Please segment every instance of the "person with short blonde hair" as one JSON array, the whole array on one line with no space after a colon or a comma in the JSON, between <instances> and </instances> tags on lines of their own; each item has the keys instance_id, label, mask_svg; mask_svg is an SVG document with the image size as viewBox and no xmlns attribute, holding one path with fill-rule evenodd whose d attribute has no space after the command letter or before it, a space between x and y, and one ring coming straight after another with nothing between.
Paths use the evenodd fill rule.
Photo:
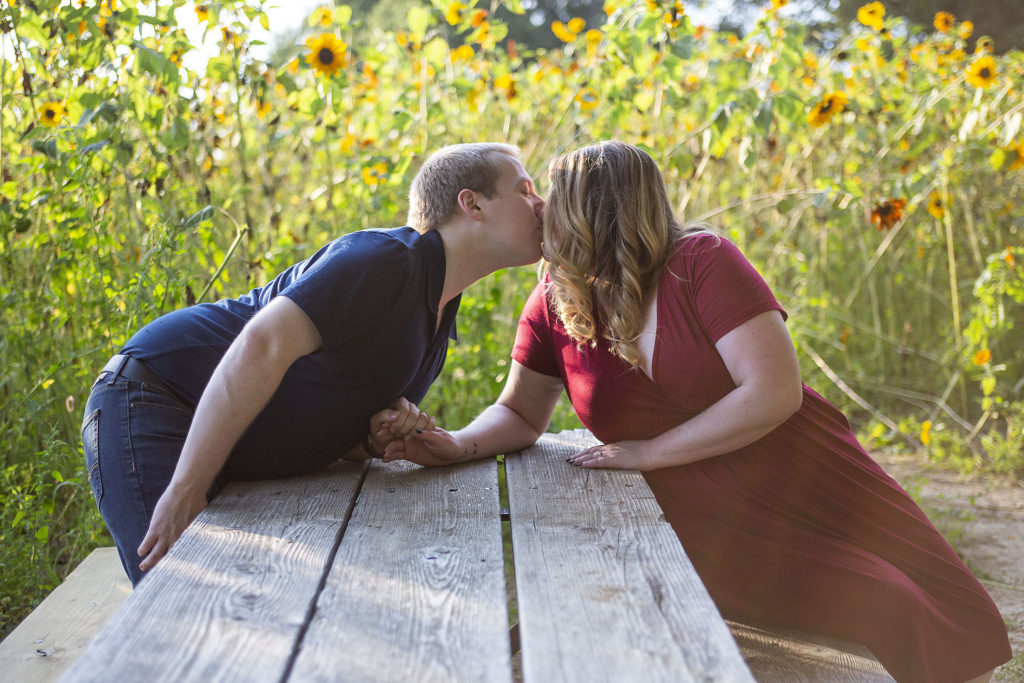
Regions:
<instances>
[{"instance_id":1,"label":"person with short blonde hair","mask_svg":"<svg viewBox=\"0 0 1024 683\"><path fill-rule=\"evenodd\" d=\"M422 234L446 222L456 210L459 191L468 188L490 199L494 195L496 183L502 169L501 158L508 157L519 160L520 150L516 146L502 143L485 142L454 144L438 149L424 163L411 184L409 195L408 225Z\"/></svg>"},{"instance_id":2,"label":"person with short blonde hair","mask_svg":"<svg viewBox=\"0 0 1024 683\"><path fill-rule=\"evenodd\" d=\"M520 318L508 379L500 398L467 427L452 434L435 428L390 443L384 460L403 458L425 465L440 465L524 449L545 433L560 395L565 389L580 420L602 443L572 456L570 463L579 467L640 469L722 615L743 622L801 630L865 644L899 682L984 680L1011 655L1005 624L989 595L906 492L862 449L843 414L802 382L795 350L785 324L786 314L761 276L732 243L707 231L681 228L671 213L660 171L646 152L621 142L608 140L564 155L549 164L551 187L544 219L546 276L530 295Z\"/></svg>"},{"instance_id":3,"label":"person with short blonde hair","mask_svg":"<svg viewBox=\"0 0 1024 683\"><path fill-rule=\"evenodd\" d=\"M464 288L495 270L536 262L541 257L542 202L513 145L486 143L448 146L429 158L413 183L415 227L361 230L342 235L264 285L234 298L179 309L146 324L102 368L86 403L82 432L86 469L98 507L114 539L125 570L134 586L153 568L226 480L279 478L313 472L339 459L378 457L390 440L433 423L416 406L442 369ZM370 419L380 412L391 420L385 433L369 433Z\"/></svg>"}]
</instances>

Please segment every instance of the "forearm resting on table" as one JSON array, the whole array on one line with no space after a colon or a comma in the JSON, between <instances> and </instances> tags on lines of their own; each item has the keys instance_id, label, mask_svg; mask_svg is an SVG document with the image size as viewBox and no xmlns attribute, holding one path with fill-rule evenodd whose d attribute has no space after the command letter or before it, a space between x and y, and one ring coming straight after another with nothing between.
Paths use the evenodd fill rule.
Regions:
<instances>
[{"instance_id":1,"label":"forearm resting on table","mask_svg":"<svg viewBox=\"0 0 1024 683\"><path fill-rule=\"evenodd\" d=\"M543 434L543 428L539 430L509 406L498 402L485 409L474 421L464 428L452 433L459 444L459 462L513 452L529 447Z\"/></svg>"},{"instance_id":2,"label":"forearm resting on table","mask_svg":"<svg viewBox=\"0 0 1024 683\"><path fill-rule=\"evenodd\" d=\"M651 440L647 461L651 463L651 469L688 463L730 452L748 445L766 435L789 419L802 405L803 389L796 353L782 317L778 311L770 311L752 318L725 335L715 344L732 378L735 388L695 417Z\"/></svg>"},{"instance_id":3,"label":"forearm resting on table","mask_svg":"<svg viewBox=\"0 0 1024 683\"><path fill-rule=\"evenodd\" d=\"M651 469L680 465L731 452L748 445L768 434L786 421L800 405L791 400L780 401L774 396L739 387L696 416L650 441Z\"/></svg>"}]
</instances>

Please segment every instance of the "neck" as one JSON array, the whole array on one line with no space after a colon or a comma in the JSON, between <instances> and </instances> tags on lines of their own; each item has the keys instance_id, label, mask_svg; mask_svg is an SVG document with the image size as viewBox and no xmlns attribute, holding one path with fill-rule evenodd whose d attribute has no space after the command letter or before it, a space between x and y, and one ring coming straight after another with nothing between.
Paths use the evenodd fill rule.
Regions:
<instances>
[{"instance_id":1,"label":"neck","mask_svg":"<svg viewBox=\"0 0 1024 683\"><path fill-rule=\"evenodd\" d=\"M445 278L440 303L441 308L475 282L504 266L496 260L496 255L491 253L474 239L474 235L479 234L479 230L473 231L473 226L452 222L441 226L436 229L442 240L446 261Z\"/></svg>"}]
</instances>

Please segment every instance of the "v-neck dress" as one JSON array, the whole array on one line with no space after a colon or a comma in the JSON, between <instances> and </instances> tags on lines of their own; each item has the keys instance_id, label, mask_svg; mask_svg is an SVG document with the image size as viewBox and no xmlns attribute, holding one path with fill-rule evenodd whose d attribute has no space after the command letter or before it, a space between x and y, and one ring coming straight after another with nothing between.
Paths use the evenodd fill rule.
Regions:
<instances>
[{"instance_id":1,"label":"v-neck dress","mask_svg":"<svg viewBox=\"0 0 1024 683\"><path fill-rule=\"evenodd\" d=\"M905 491L866 454L842 413L806 385L800 410L782 425L745 448L696 462L643 474L723 616L751 623L793 628L864 643L898 681L964 681L1008 661L1011 655L1005 624L988 594ZM521 316L512 358L528 368L561 379L582 423L603 442L653 438L693 417L735 388L715 343L729 331L764 311L784 311L758 273L731 242L708 233L682 237L659 285L653 379L611 354L606 345L577 347L549 306L543 282L533 291Z\"/></svg>"}]
</instances>

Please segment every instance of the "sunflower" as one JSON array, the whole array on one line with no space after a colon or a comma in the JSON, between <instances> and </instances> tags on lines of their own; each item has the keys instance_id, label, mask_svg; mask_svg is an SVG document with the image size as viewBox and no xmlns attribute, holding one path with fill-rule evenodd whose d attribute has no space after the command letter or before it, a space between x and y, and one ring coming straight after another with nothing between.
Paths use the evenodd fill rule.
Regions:
<instances>
[{"instance_id":1,"label":"sunflower","mask_svg":"<svg viewBox=\"0 0 1024 683\"><path fill-rule=\"evenodd\" d=\"M920 440L925 447L929 446L931 440L931 436L932 424L930 420L925 420L922 424L920 435Z\"/></svg>"},{"instance_id":2,"label":"sunflower","mask_svg":"<svg viewBox=\"0 0 1024 683\"><path fill-rule=\"evenodd\" d=\"M892 198L882 203L873 209L871 215L871 223L877 223L876 230L891 229L903 216L903 209L906 204L906 200Z\"/></svg>"},{"instance_id":3,"label":"sunflower","mask_svg":"<svg viewBox=\"0 0 1024 683\"><path fill-rule=\"evenodd\" d=\"M991 56L983 56L974 61L968 68L967 78L967 82L978 88L986 88L992 85L996 81L997 71L995 61Z\"/></svg>"},{"instance_id":4,"label":"sunflower","mask_svg":"<svg viewBox=\"0 0 1024 683\"><path fill-rule=\"evenodd\" d=\"M494 80L494 88L499 91L503 91L509 101L513 100L517 96L517 92L515 80L508 74L504 74Z\"/></svg>"},{"instance_id":5,"label":"sunflower","mask_svg":"<svg viewBox=\"0 0 1024 683\"><path fill-rule=\"evenodd\" d=\"M973 33L974 27L973 22L969 21L963 21L958 28L958 33L959 37L963 40L967 40Z\"/></svg>"},{"instance_id":6,"label":"sunflower","mask_svg":"<svg viewBox=\"0 0 1024 683\"><path fill-rule=\"evenodd\" d=\"M665 25L669 28L677 28L681 22L685 12L683 5L677 0L671 4L665 13L664 18Z\"/></svg>"},{"instance_id":7,"label":"sunflower","mask_svg":"<svg viewBox=\"0 0 1024 683\"><path fill-rule=\"evenodd\" d=\"M38 108L40 123L48 127L56 127L60 122L67 112L66 108L62 102L46 102Z\"/></svg>"},{"instance_id":8,"label":"sunflower","mask_svg":"<svg viewBox=\"0 0 1024 683\"><path fill-rule=\"evenodd\" d=\"M343 67L344 57L348 46L333 34L322 33L318 36L307 39L306 43L309 53L306 57L306 61L323 76L329 77Z\"/></svg>"},{"instance_id":9,"label":"sunflower","mask_svg":"<svg viewBox=\"0 0 1024 683\"><path fill-rule=\"evenodd\" d=\"M992 355L990 349L984 348L975 353L972 358L972 363L976 366L982 366L987 364L990 362Z\"/></svg>"},{"instance_id":10,"label":"sunflower","mask_svg":"<svg viewBox=\"0 0 1024 683\"><path fill-rule=\"evenodd\" d=\"M585 87L578 92L574 99L577 103L581 111L588 111L594 109L597 105L599 101L599 95L597 91L590 87Z\"/></svg>"},{"instance_id":11,"label":"sunflower","mask_svg":"<svg viewBox=\"0 0 1024 683\"><path fill-rule=\"evenodd\" d=\"M807 118L809 124L813 127L819 127L825 124L833 116L843 111L848 100L846 94L840 91L836 91L825 96L823 100L815 105L811 110Z\"/></svg>"},{"instance_id":12,"label":"sunflower","mask_svg":"<svg viewBox=\"0 0 1024 683\"><path fill-rule=\"evenodd\" d=\"M577 33L570 30L567 25L560 21L555 21L552 25L551 30L561 42L570 43L575 41L577 37Z\"/></svg>"},{"instance_id":13,"label":"sunflower","mask_svg":"<svg viewBox=\"0 0 1024 683\"><path fill-rule=\"evenodd\" d=\"M378 162L371 166L364 166L361 172L362 178L365 184L374 188L381 184L386 180L387 174L387 166L382 162Z\"/></svg>"},{"instance_id":14,"label":"sunflower","mask_svg":"<svg viewBox=\"0 0 1024 683\"><path fill-rule=\"evenodd\" d=\"M952 13L941 11L935 14L933 23L936 30L942 33L947 33L951 31L956 22L955 17Z\"/></svg>"},{"instance_id":15,"label":"sunflower","mask_svg":"<svg viewBox=\"0 0 1024 683\"><path fill-rule=\"evenodd\" d=\"M315 9L309 20L310 25L317 25L321 27L330 27L333 23L333 13L331 8L327 6L322 6Z\"/></svg>"},{"instance_id":16,"label":"sunflower","mask_svg":"<svg viewBox=\"0 0 1024 683\"><path fill-rule=\"evenodd\" d=\"M975 53L992 53L994 50L994 42L992 38L988 36L981 36L976 40L975 49Z\"/></svg>"},{"instance_id":17,"label":"sunflower","mask_svg":"<svg viewBox=\"0 0 1024 683\"><path fill-rule=\"evenodd\" d=\"M1006 154L1006 159L1004 162L1009 170L1014 170L1024 168L1024 141L1015 144L1010 142L1009 147L1004 150Z\"/></svg>"},{"instance_id":18,"label":"sunflower","mask_svg":"<svg viewBox=\"0 0 1024 683\"><path fill-rule=\"evenodd\" d=\"M930 194L926 208L928 212L937 219L941 220L944 216L949 204L948 197L936 191L934 191Z\"/></svg>"},{"instance_id":19,"label":"sunflower","mask_svg":"<svg viewBox=\"0 0 1024 683\"><path fill-rule=\"evenodd\" d=\"M198 22L202 23L210 20L210 11L208 5L202 4L196 4L195 7L195 13L196 13Z\"/></svg>"},{"instance_id":20,"label":"sunflower","mask_svg":"<svg viewBox=\"0 0 1024 683\"><path fill-rule=\"evenodd\" d=\"M467 61L473 57L475 53L473 49L470 45L463 44L450 52L452 61Z\"/></svg>"},{"instance_id":21,"label":"sunflower","mask_svg":"<svg viewBox=\"0 0 1024 683\"><path fill-rule=\"evenodd\" d=\"M885 7L881 2L875 1L863 6L858 9L857 15L858 21L864 25L874 28L877 31L881 31L883 27L883 18L885 14Z\"/></svg>"},{"instance_id":22,"label":"sunflower","mask_svg":"<svg viewBox=\"0 0 1024 683\"><path fill-rule=\"evenodd\" d=\"M451 3L447 8L445 16L447 22L451 25L456 25L460 23L462 19L462 13L468 8L465 4L456 1Z\"/></svg>"},{"instance_id":23,"label":"sunflower","mask_svg":"<svg viewBox=\"0 0 1024 683\"><path fill-rule=\"evenodd\" d=\"M775 9L779 9L788 5L789 0L771 0L771 6Z\"/></svg>"},{"instance_id":24,"label":"sunflower","mask_svg":"<svg viewBox=\"0 0 1024 683\"><path fill-rule=\"evenodd\" d=\"M239 34L229 28L221 26L221 31L223 42L226 47L232 47L237 48L241 47L243 41Z\"/></svg>"}]
</instances>

